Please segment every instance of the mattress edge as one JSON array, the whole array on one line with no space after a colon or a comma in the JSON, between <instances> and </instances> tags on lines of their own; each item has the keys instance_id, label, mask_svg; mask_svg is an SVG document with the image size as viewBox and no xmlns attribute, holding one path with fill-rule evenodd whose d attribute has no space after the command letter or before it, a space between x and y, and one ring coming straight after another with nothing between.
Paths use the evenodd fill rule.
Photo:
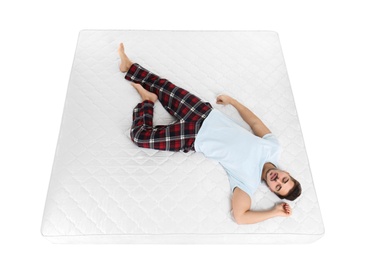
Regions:
<instances>
[{"instance_id":1,"label":"mattress edge","mask_svg":"<svg viewBox=\"0 0 367 260\"><path fill-rule=\"evenodd\" d=\"M97 244L307 244L315 242L323 237L324 233L316 234L256 234L253 233L249 234L225 234L227 235L219 234L215 235L211 234L188 234L142 235L89 235L61 236L43 236L52 243L59 244L67 243L92 244L90 243Z\"/></svg>"}]
</instances>

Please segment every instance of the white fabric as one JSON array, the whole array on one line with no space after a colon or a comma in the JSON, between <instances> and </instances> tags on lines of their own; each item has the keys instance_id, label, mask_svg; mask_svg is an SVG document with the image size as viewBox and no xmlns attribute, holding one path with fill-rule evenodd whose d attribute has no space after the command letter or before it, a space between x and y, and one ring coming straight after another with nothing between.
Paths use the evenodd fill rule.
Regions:
<instances>
[{"instance_id":1,"label":"white fabric","mask_svg":"<svg viewBox=\"0 0 367 260\"><path fill-rule=\"evenodd\" d=\"M311 242L323 235L323 224L306 152L278 36L275 32L255 32L121 31L99 31L87 30L80 33L71 72L61 125L42 222L42 234L53 242L62 243L256 243ZM140 100L139 95L118 69L117 47L120 42L124 42L127 54L134 61L202 98L243 126L237 112L230 107L216 106L215 97L222 92L234 96L257 114L277 137L283 149L279 163L280 167L288 170L303 185L303 196L292 204L294 208L292 218L274 218L255 225L238 225L233 221L231 211L231 194L226 173L221 165L199 153L171 153L138 148L127 136L132 121L132 110ZM253 196L252 207L259 210L271 207L280 200L261 184ZM154 124L167 124L173 120L160 104L155 105Z\"/></svg>"}]
</instances>

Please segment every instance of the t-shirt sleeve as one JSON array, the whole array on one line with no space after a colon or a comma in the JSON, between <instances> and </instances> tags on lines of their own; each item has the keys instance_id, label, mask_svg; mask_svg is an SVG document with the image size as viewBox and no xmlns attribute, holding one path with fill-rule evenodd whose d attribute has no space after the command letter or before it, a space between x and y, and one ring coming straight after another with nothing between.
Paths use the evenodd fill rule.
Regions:
<instances>
[{"instance_id":1,"label":"t-shirt sleeve","mask_svg":"<svg viewBox=\"0 0 367 260\"><path fill-rule=\"evenodd\" d=\"M269 133L269 134L264 135L262 138L271 142L277 145L279 145L279 142L275 135L273 133Z\"/></svg>"},{"instance_id":2,"label":"t-shirt sleeve","mask_svg":"<svg viewBox=\"0 0 367 260\"><path fill-rule=\"evenodd\" d=\"M228 178L229 178L230 188L232 192L233 192L236 187L241 189L241 190L245 192L251 197L252 197L253 193L253 191L252 193L248 187L247 187L241 182L237 180L233 177L229 175Z\"/></svg>"},{"instance_id":3,"label":"t-shirt sleeve","mask_svg":"<svg viewBox=\"0 0 367 260\"><path fill-rule=\"evenodd\" d=\"M278 163L282 149L278 140L274 134L270 133L264 136L263 139L266 140L271 143L271 151L270 151L268 160L273 163L276 167L278 167Z\"/></svg>"}]
</instances>

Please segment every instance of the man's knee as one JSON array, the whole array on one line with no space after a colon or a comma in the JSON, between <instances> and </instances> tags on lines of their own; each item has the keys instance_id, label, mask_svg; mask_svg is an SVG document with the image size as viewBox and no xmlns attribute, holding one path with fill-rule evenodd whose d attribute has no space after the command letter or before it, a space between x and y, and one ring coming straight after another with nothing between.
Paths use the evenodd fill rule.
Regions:
<instances>
[{"instance_id":1,"label":"man's knee","mask_svg":"<svg viewBox=\"0 0 367 260\"><path fill-rule=\"evenodd\" d=\"M140 147L144 147L144 145L142 144L146 143L146 141L150 139L150 131L143 126L138 126L140 127L131 128L130 131L130 137L133 143Z\"/></svg>"},{"instance_id":2,"label":"man's knee","mask_svg":"<svg viewBox=\"0 0 367 260\"><path fill-rule=\"evenodd\" d=\"M132 141L136 144L139 142L139 137L138 132L139 132L138 130L140 129L133 128L131 129L130 130L130 137Z\"/></svg>"}]
</instances>

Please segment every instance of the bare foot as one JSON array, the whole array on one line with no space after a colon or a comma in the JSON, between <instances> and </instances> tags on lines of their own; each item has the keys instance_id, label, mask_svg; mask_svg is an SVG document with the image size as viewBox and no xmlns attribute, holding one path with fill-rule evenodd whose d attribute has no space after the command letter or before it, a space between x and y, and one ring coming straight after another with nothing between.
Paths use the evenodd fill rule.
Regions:
<instances>
[{"instance_id":1,"label":"bare foot","mask_svg":"<svg viewBox=\"0 0 367 260\"><path fill-rule=\"evenodd\" d=\"M123 42L122 44L121 42L118 48L118 53L121 59L120 70L120 71L124 73L128 71L132 64L132 63L125 53Z\"/></svg>"},{"instance_id":2,"label":"bare foot","mask_svg":"<svg viewBox=\"0 0 367 260\"><path fill-rule=\"evenodd\" d=\"M148 101L156 102L158 98L157 95L145 89L139 84L135 83L131 83L132 86L137 90L141 97L143 101L149 100Z\"/></svg>"}]
</instances>

